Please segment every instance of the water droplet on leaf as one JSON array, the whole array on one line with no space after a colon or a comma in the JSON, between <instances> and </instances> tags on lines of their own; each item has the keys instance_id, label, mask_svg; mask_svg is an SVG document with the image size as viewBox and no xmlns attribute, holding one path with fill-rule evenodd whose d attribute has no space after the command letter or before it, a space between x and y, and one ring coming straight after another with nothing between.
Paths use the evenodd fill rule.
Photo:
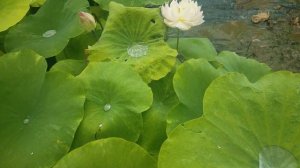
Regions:
<instances>
[{"instance_id":1,"label":"water droplet on leaf","mask_svg":"<svg viewBox=\"0 0 300 168\"><path fill-rule=\"evenodd\" d=\"M297 161L293 155L288 151L280 147L276 146L270 146L262 149L262 150L259 154L259 168L297 168L298 166Z\"/></svg>"},{"instance_id":2,"label":"water droplet on leaf","mask_svg":"<svg viewBox=\"0 0 300 168\"><path fill-rule=\"evenodd\" d=\"M56 30L49 30L45 32L44 32L42 36L46 38L48 38L54 36L56 34Z\"/></svg>"},{"instance_id":3,"label":"water droplet on leaf","mask_svg":"<svg viewBox=\"0 0 300 168\"><path fill-rule=\"evenodd\" d=\"M127 48L127 51L130 56L133 57L137 58L140 57L147 55L148 50L148 46L144 45L134 44L136 45L133 45Z\"/></svg>"},{"instance_id":4,"label":"water droplet on leaf","mask_svg":"<svg viewBox=\"0 0 300 168\"><path fill-rule=\"evenodd\" d=\"M109 111L111 109L111 105L109 104L105 104L104 109L103 107L104 111Z\"/></svg>"},{"instance_id":5,"label":"water droplet on leaf","mask_svg":"<svg viewBox=\"0 0 300 168\"><path fill-rule=\"evenodd\" d=\"M25 124L28 124L30 120L27 118L23 120L24 125Z\"/></svg>"}]
</instances>

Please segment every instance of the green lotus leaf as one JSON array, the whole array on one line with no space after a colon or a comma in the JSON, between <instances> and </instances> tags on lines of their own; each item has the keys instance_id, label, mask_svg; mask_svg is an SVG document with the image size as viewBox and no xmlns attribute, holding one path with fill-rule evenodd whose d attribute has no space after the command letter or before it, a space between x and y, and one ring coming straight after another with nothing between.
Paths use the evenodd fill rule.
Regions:
<instances>
[{"instance_id":1,"label":"green lotus leaf","mask_svg":"<svg viewBox=\"0 0 300 168\"><path fill-rule=\"evenodd\" d=\"M203 111L203 97L206 89L214 79L227 72L222 68L217 69L213 66L207 61L203 59L190 59L179 66L173 79L174 83L174 88L177 95L181 103L184 105L200 117Z\"/></svg>"},{"instance_id":2,"label":"green lotus leaf","mask_svg":"<svg viewBox=\"0 0 300 168\"><path fill-rule=\"evenodd\" d=\"M38 11L35 15L31 15L27 17L23 20L16 26L12 28L6 36L5 45L7 51L16 50L26 48L31 49L35 51L41 55L45 57L51 57L56 55L60 53L65 47L68 43L69 39L75 37L79 35L84 31L81 25L78 13L85 10L89 3L85 0L48 0Z\"/></svg>"},{"instance_id":3,"label":"green lotus leaf","mask_svg":"<svg viewBox=\"0 0 300 168\"><path fill-rule=\"evenodd\" d=\"M32 0L1 0L0 3L0 32L4 31L6 30L20 21L26 14L29 9L30 6L29 5L31 1Z\"/></svg>"},{"instance_id":4,"label":"green lotus leaf","mask_svg":"<svg viewBox=\"0 0 300 168\"><path fill-rule=\"evenodd\" d=\"M167 136L166 135L166 122L168 113L172 107L178 104L178 99L174 91L172 82L174 74L175 73L171 73L158 81L153 81L149 84L152 89L154 99L153 100L153 104L150 109L143 114L143 131L137 143L144 148L152 155L156 156L159 152L161 145L165 140Z\"/></svg>"},{"instance_id":5,"label":"green lotus leaf","mask_svg":"<svg viewBox=\"0 0 300 168\"><path fill-rule=\"evenodd\" d=\"M137 141L141 133L143 125L142 115L141 113L149 109L152 103L152 94L151 90L135 71L130 66L119 63L113 63L95 62L89 64L83 72L78 77L84 82L87 92L87 99L85 105L85 116L77 132L73 146L77 147L95 139L111 137L120 137L130 141Z\"/></svg>"},{"instance_id":6,"label":"green lotus leaf","mask_svg":"<svg viewBox=\"0 0 300 168\"><path fill-rule=\"evenodd\" d=\"M4 39L7 32L8 31L3 31L5 32L0 32L0 50L4 51Z\"/></svg>"},{"instance_id":7,"label":"green lotus leaf","mask_svg":"<svg viewBox=\"0 0 300 168\"><path fill-rule=\"evenodd\" d=\"M271 69L266 65L258 62L254 60L241 57L232 52L221 52L219 56L215 57L215 61L209 61L202 59L191 59L185 62L179 66L176 73L174 77L174 88L177 95L182 105L178 105L178 108L174 108L169 112L168 121L168 126L167 131L168 133L179 124L195 118L201 116L203 112L203 97L207 88L214 79L226 73L231 72L237 72L245 74L248 79L252 82L256 81L261 77L269 73L270 73Z\"/></svg>"},{"instance_id":8,"label":"green lotus leaf","mask_svg":"<svg viewBox=\"0 0 300 168\"><path fill-rule=\"evenodd\" d=\"M267 64L260 63L252 59L248 59L244 57L238 56L236 53L227 51L222 51L216 59L219 63L223 65L225 69L229 72L239 72L245 74L250 81L253 82L257 81L259 79L266 74L270 73L271 72L271 68L266 65Z\"/></svg>"},{"instance_id":9,"label":"green lotus leaf","mask_svg":"<svg viewBox=\"0 0 300 168\"><path fill-rule=\"evenodd\" d=\"M38 7L42 6L45 2L47 0L32 0L30 6L34 7Z\"/></svg>"},{"instance_id":10,"label":"green lotus leaf","mask_svg":"<svg viewBox=\"0 0 300 168\"><path fill-rule=\"evenodd\" d=\"M89 33L85 33L78 36L74 38L70 39L69 43L68 44L60 54L56 56L57 61L58 60L71 59L82 60L86 60L87 58L85 51L88 47L90 45L92 45L96 43L99 38L101 34L101 32L100 30L96 30Z\"/></svg>"},{"instance_id":11,"label":"green lotus leaf","mask_svg":"<svg viewBox=\"0 0 300 168\"><path fill-rule=\"evenodd\" d=\"M62 71L74 75L72 76L77 76L84 70L87 65L87 61L83 60L76 60L66 59L68 60L64 60L60 61L54 65L51 69L51 71Z\"/></svg>"},{"instance_id":12,"label":"green lotus leaf","mask_svg":"<svg viewBox=\"0 0 300 168\"><path fill-rule=\"evenodd\" d=\"M83 107L85 99L84 90L80 81L75 79L70 75L60 72L50 72L46 73L47 65L44 58L32 52L26 51L10 53L0 57L0 127L1 125L0 134L0 159L1 167L10 168L8 167L21 168L52 167L58 160L68 152L72 143L76 130L80 123L83 117Z\"/></svg>"},{"instance_id":13,"label":"green lotus leaf","mask_svg":"<svg viewBox=\"0 0 300 168\"><path fill-rule=\"evenodd\" d=\"M106 168L156 168L156 161L142 148L136 144L128 141L126 141L120 138L106 138L108 139L99 140L91 142L83 146L72 151L67 155L60 160L53 168L81 168L85 167L90 168L97 168L101 167Z\"/></svg>"},{"instance_id":14,"label":"green lotus leaf","mask_svg":"<svg viewBox=\"0 0 300 168\"><path fill-rule=\"evenodd\" d=\"M109 16L103 33L100 39L96 44L89 48L90 57L89 58L90 61L102 61L125 62L133 67L142 77L146 82L150 82L152 80L158 80L166 75L170 72L176 61L177 51L172 49L164 42L165 26L160 15L159 9L150 9L138 7L125 7L122 5L112 2L110 6L111 11Z\"/></svg>"},{"instance_id":15,"label":"green lotus leaf","mask_svg":"<svg viewBox=\"0 0 300 168\"><path fill-rule=\"evenodd\" d=\"M209 61L214 60L216 59L214 58L218 55L216 50L210 40L206 38L180 38L179 45L179 51L182 56L184 60L186 60L194 58L194 59L201 58L209 60ZM172 38L168 40L168 44L173 48L176 49L177 47L177 38Z\"/></svg>"},{"instance_id":16,"label":"green lotus leaf","mask_svg":"<svg viewBox=\"0 0 300 168\"><path fill-rule=\"evenodd\" d=\"M300 153L299 131L300 125L300 94L299 89L300 79L300 75L287 72L276 72L265 76L255 83L251 83L244 75L235 73L229 73L214 80L207 90L204 99L204 116L188 122L177 127L163 144L159 158L159 168L179 168L183 167L196 168L202 167L221 168L231 168L235 167L250 168L295 168L299 167Z\"/></svg>"},{"instance_id":17,"label":"green lotus leaf","mask_svg":"<svg viewBox=\"0 0 300 168\"><path fill-rule=\"evenodd\" d=\"M101 7L102 8L105 10L109 10L109 3L113 1L124 5L126 6L139 7L143 7L148 5L152 5L154 6L163 4L167 1L163 0L95 0L95 2L97 2Z\"/></svg>"},{"instance_id":18,"label":"green lotus leaf","mask_svg":"<svg viewBox=\"0 0 300 168\"><path fill-rule=\"evenodd\" d=\"M171 109L168 113L167 120L167 125L166 132L168 136L178 125L179 125L185 122L199 117L199 113L196 112L191 110L184 105L185 104L180 103L178 104L172 108Z\"/></svg>"}]
</instances>

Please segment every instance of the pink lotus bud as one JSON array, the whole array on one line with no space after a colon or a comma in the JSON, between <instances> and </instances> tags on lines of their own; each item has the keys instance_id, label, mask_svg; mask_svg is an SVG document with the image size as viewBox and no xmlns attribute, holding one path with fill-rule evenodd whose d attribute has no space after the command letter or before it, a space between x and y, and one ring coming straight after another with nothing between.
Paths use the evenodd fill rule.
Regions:
<instances>
[{"instance_id":1,"label":"pink lotus bud","mask_svg":"<svg viewBox=\"0 0 300 168\"><path fill-rule=\"evenodd\" d=\"M93 31L96 27L96 23L94 18L93 15L89 14L91 13L84 12L80 12L79 14L80 18L80 21L84 29L88 32L89 32Z\"/></svg>"}]
</instances>

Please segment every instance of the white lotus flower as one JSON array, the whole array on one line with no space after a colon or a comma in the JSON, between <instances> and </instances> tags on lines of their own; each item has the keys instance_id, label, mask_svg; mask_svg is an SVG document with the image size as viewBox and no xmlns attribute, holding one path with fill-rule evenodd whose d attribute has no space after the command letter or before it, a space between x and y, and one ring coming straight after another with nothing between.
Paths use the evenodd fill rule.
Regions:
<instances>
[{"instance_id":1,"label":"white lotus flower","mask_svg":"<svg viewBox=\"0 0 300 168\"><path fill-rule=\"evenodd\" d=\"M83 12L81 12L79 13L80 21L84 29L88 32L90 32L96 28L96 23L94 18L93 15L89 14L91 13Z\"/></svg>"},{"instance_id":2,"label":"white lotus flower","mask_svg":"<svg viewBox=\"0 0 300 168\"><path fill-rule=\"evenodd\" d=\"M177 28L181 30L189 30L191 27L200 25L200 24L204 23L204 20L203 11L201 11L201 7L200 5L199 7L197 2L193 0L182 0L179 2L176 0L172 0L171 4L167 3L161 7L161 11L164 18L164 22L170 27L175 28Z\"/></svg>"}]
</instances>

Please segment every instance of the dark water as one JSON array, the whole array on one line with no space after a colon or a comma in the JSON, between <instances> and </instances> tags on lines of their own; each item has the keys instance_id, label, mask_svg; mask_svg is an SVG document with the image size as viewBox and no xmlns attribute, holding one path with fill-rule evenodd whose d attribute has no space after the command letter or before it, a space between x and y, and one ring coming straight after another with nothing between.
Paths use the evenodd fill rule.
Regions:
<instances>
[{"instance_id":1,"label":"dark water","mask_svg":"<svg viewBox=\"0 0 300 168\"><path fill-rule=\"evenodd\" d=\"M218 0L198 0L199 4L201 4L204 12L206 22L202 25L184 33L184 36L203 37L207 37L211 39L218 51L225 50L229 50L234 51L243 56L256 59L269 65L276 70L286 69L296 72L300 72L300 0ZM259 13L260 12L268 12L270 16L269 20L261 23L255 24L251 21L251 17Z\"/></svg>"}]
</instances>

